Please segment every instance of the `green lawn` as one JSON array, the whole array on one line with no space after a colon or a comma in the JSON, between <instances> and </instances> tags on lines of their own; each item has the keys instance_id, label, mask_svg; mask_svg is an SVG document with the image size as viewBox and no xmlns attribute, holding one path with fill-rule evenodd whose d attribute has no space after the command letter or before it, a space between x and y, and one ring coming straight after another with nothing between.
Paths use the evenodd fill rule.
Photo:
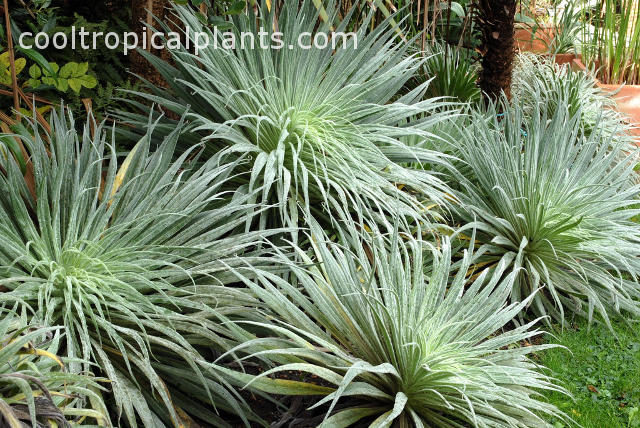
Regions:
<instances>
[{"instance_id":1,"label":"green lawn","mask_svg":"<svg viewBox=\"0 0 640 428\"><path fill-rule=\"evenodd\" d=\"M548 342L557 343L569 349L560 348L547 351L538 355L538 362L549 368L551 374L558 379L561 384L571 392L576 401L557 393L547 394L549 400L572 417L580 425L593 428L640 427L640 324L626 325L623 321L614 322L615 335L605 326L597 325L588 330L585 324L578 324L565 327L564 331L557 330L554 337L547 337ZM562 423L556 421L556 426L565 427Z\"/></svg>"}]
</instances>

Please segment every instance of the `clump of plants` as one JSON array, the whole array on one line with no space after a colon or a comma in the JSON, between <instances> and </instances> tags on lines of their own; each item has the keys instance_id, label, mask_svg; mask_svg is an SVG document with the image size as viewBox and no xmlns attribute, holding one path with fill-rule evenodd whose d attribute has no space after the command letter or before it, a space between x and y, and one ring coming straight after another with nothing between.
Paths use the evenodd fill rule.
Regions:
<instances>
[{"instance_id":1,"label":"clump of plants","mask_svg":"<svg viewBox=\"0 0 640 428\"><path fill-rule=\"evenodd\" d=\"M517 56L512 87L512 104L517 105L522 108L527 116L544 110L548 116L552 116L554 112L561 108L567 108L571 117L579 115L580 124L586 132L591 132L596 126L609 132L617 132L622 138L625 131L621 125L623 118L615 109L615 101L610 95L598 87L592 73L583 71L574 71L567 65L557 65L553 58L543 58L530 53L522 53Z\"/></svg>"},{"instance_id":2,"label":"clump of plants","mask_svg":"<svg viewBox=\"0 0 640 428\"><path fill-rule=\"evenodd\" d=\"M449 31L449 23L472 35L468 2L412 3L394 16L380 0L369 14L366 2L268 1L256 3L178 1L173 23L155 22L163 30L190 27L190 43L172 51L171 62L141 51L164 78L166 87L145 82L127 91L127 110L118 111L113 131L92 119L78 124L67 110L37 111L37 123L24 119L0 139L0 424L15 427L85 425L141 427L251 426L390 427L531 427L573 424L568 392L575 389L538 365L559 355L536 325L543 321L564 323L573 314L612 329L612 315L640 316L640 235L636 222L640 182L636 176L637 154L611 101L594 88L594 78L530 56L519 56L511 101L485 105L476 84L476 71L467 51L426 39ZM29 70L32 90L47 85L68 94L90 90L91 61L77 60L59 68L44 60L33 66L20 60L21 71ZM242 43L264 31L271 44L282 31L282 49L224 45ZM295 43L306 34L327 33L327 48L306 49ZM420 11L424 39L405 40L420 27L401 21ZM209 34L210 46L194 50L199 33ZM98 93L111 94L112 86L98 85ZM602 382L590 384L598 391L607 390ZM206 14L222 10L226 19ZM118 152L126 140L132 149Z\"/></svg>"},{"instance_id":3,"label":"clump of plants","mask_svg":"<svg viewBox=\"0 0 640 428\"><path fill-rule=\"evenodd\" d=\"M213 42L216 37L188 7L177 7L176 12L182 23L193 30L208 33L212 44L195 56L185 47L172 51L175 66L150 55L146 56L170 85L168 89L148 87L149 92L138 95L178 115L185 114L196 137L205 139L208 154L228 149L251 158L243 184L249 193L261 189L255 195L255 202L276 207L276 211L263 211L259 227L296 226L309 207L315 217L337 219L354 215L372 222L385 221L372 213L395 215L407 222L419 222L428 217L428 205L445 203L446 185L427 169L419 171L406 169L401 163L420 161L425 164L445 162L436 152L408 147L401 141L404 136L429 136L432 125L447 119L451 114L438 110L447 103L422 98L428 87L427 81L405 95L399 92L424 62L419 57L407 55L407 44L397 42L393 28L386 22L369 32L365 24L353 37L338 38L336 49L304 49L296 44L301 34L311 28L328 33L345 31L348 19L340 21L331 6L328 19L319 19L319 11L310 0L301 2L286 0L276 22L286 45L281 49L216 49ZM276 25L274 12L263 3L259 13L233 16L233 34L239 44L243 33L257 34L261 27L270 37ZM144 116L120 111L120 118L139 127L144 124ZM225 36L218 34L217 44L223 46ZM165 119L164 130L176 126Z\"/></svg>"},{"instance_id":4,"label":"clump of plants","mask_svg":"<svg viewBox=\"0 0 640 428\"><path fill-rule=\"evenodd\" d=\"M226 286L233 277L229 272L248 263L259 264L259 253L254 250L264 234L245 233L235 236L231 232L247 220L246 196L229 197L221 189L240 161L224 162L224 152L199 164L197 146L174 157L177 134L170 135L155 150L150 148L151 133L143 138L123 160L119 158L104 126L88 121L82 133L76 132L74 120L53 112L50 134L34 125L30 134L20 136L29 155L35 185L30 184L13 157L0 157L0 227L3 241L0 257L1 314L4 318L12 307L27 315L33 324L64 327L64 337L58 339L60 357L68 359L70 373L109 377L110 416L105 416L105 424L154 427L178 425L194 414L224 426L220 411L233 411L247 424L253 413L232 386L233 382L212 361L243 338L244 332L227 321L237 316L249 321L253 316L248 310L259 303L241 290Z\"/></svg>"},{"instance_id":5,"label":"clump of plants","mask_svg":"<svg viewBox=\"0 0 640 428\"><path fill-rule=\"evenodd\" d=\"M493 271L485 270L472 281L466 275L474 260L473 248L463 252L462 260L452 264L452 247L446 237L436 246L397 232L388 235L376 230L365 235L352 223L335 243L316 224L311 230L312 253L298 247L294 248L304 265L285 260L292 274L291 282L275 276L260 275L260 284L247 284L282 321L271 328L275 337L247 342L240 347L264 347L257 355L277 356L283 360L279 366L260 375L258 379L289 370L306 372L337 387L312 407L326 405L326 414L319 426L337 428L365 422L369 426L459 426L467 424L478 426L537 426L544 423L544 417L564 418L556 408L537 398L540 390L560 391L527 357L530 353L546 349L548 345L525 347L517 345L540 333L531 328L536 321L512 329L500 330L526 306L533 296L516 303L504 305L519 272L508 272L509 265L503 262Z\"/></svg>"},{"instance_id":6,"label":"clump of plants","mask_svg":"<svg viewBox=\"0 0 640 428\"><path fill-rule=\"evenodd\" d=\"M460 174L460 208L457 212L470 228L477 229L480 259L485 267L505 262L518 272L511 294L512 301L521 301L536 292L531 307L537 314L550 316L562 322L566 309L591 319L598 312L606 321L612 313L640 314L640 288L638 284L640 241L637 226L631 219L637 214L636 205L640 189L634 168L636 164L635 152L628 152L626 143L597 122L588 133L582 124L582 110L572 115L566 100L549 109L536 103L527 116L520 107L505 107L500 115L493 109L489 115L474 114L459 148L459 155L466 164L465 175Z\"/></svg>"}]
</instances>

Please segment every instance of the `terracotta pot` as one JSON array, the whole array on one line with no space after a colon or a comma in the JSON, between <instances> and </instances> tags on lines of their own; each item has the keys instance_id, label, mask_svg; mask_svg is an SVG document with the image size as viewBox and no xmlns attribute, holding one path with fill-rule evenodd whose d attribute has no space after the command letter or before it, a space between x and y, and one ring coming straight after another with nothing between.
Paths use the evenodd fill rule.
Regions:
<instances>
[{"instance_id":1,"label":"terracotta pot","mask_svg":"<svg viewBox=\"0 0 640 428\"><path fill-rule=\"evenodd\" d=\"M538 27L536 30L534 35L532 37L532 28L525 26L517 26L515 32L515 40L516 46L519 51L526 51L536 53L546 53L548 50L548 45L554 36L554 31L553 27Z\"/></svg>"},{"instance_id":2,"label":"terracotta pot","mask_svg":"<svg viewBox=\"0 0 640 428\"><path fill-rule=\"evenodd\" d=\"M560 54L556 54L554 58L555 63L561 65L568 64L573 68L577 67L575 66L574 59L582 60L581 59L581 55L577 55L572 53L564 53Z\"/></svg>"},{"instance_id":3,"label":"terracotta pot","mask_svg":"<svg viewBox=\"0 0 640 428\"><path fill-rule=\"evenodd\" d=\"M613 92L618 91L614 96L619 111L627 117L629 123L636 124L640 124L640 85L614 85L598 83L599 87L606 91ZM640 129L634 129L631 131L632 135L640 136ZM640 144L640 138L637 140Z\"/></svg>"},{"instance_id":4,"label":"terracotta pot","mask_svg":"<svg viewBox=\"0 0 640 428\"><path fill-rule=\"evenodd\" d=\"M554 62L559 65L563 65L567 64L571 68L574 70L579 70L583 69L573 60L577 60L581 65L581 60L582 58L580 54L568 53L563 53L561 54L557 54L553 55L549 54L541 54L540 56L547 58L553 58Z\"/></svg>"},{"instance_id":5,"label":"terracotta pot","mask_svg":"<svg viewBox=\"0 0 640 428\"><path fill-rule=\"evenodd\" d=\"M608 92L615 92L614 99L617 105L617 110L627 117L628 122L635 125L640 125L640 85L625 85L605 84L599 81L596 76L595 80L598 87ZM581 70L587 71L586 67L579 58L574 58L571 65ZM638 136L637 141L640 146L640 128L630 130L632 135Z\"/></svg>"}]
</instances>

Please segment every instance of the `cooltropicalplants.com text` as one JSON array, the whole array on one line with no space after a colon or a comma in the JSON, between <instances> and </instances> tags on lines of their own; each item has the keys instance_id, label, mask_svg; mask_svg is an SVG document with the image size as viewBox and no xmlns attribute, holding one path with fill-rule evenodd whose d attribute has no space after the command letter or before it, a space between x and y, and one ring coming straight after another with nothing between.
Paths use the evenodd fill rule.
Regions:
<instances>
[{"instance_id":1,"label":"cooltropicalplants.com text","mask_svg":"<svg viewBox=\"0 0 640 428\"><path fill-rule=\"evenodd\" d=\"M295 40L285 41L283 33L276 31L267 31L261 27L257 33L245 32L220 31L215 26L212 31L204 32L200 31L196 32L187 27L184 33L172 32L167 33L148 31L146 27L142 29L141 35L135 32L126 32L122 34L114 32L89 32L83 27L78 28L73 26L70 33L58 32L51 35L44 32L22 32L19 37L19 44L22 49L31 49L35 48L42 50L52 47L60 50L70 47L72 49L97 50L101 44L112 50L121 49L125 55L139 47L146 50L150 48L161 50L165 49L176 50L183 46L192 50L197 56L206 48L233 50L238 49L294 49L296 45L303 49L358 49L357 35L355 32L319 32L315 33L307 32L300 33Z\"/></svg>"}]
</instances>

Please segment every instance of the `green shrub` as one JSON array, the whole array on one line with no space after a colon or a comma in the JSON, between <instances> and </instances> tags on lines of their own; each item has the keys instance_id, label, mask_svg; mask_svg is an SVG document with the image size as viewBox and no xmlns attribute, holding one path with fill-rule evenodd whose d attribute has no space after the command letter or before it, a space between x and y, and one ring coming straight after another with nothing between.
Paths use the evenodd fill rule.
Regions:
<instances>
[{"instance_id":1,"label":"green shrub","mask_svg":"<svg viewBox=\"0 0 640 428\"><path fill-rule=\"evenodd\" d=\"M531 308L537 313L563 321L565 308L591 319L596 311L606 319L609 312L628 312L640 315L640 287L636 281L640 272L640 234L636 224L629 220L638 213L635 206L640 188L635 171L635 151L628 152L624 140L617 139L607 126L596 123L590 132L583 130L581 109L573 116L565 99L556 106L545 107L533 102L531 114L525 115L520 107L506 108L502 117L492 108L488 116L476 112L465 131L457 153L466 164L465 174L458 174L460 186L458 211L462 220L478 230L476 239L480 242L481 262L490 265L500 262L510 264L518 274L511 296L513 301L521 301L543 286L543 291L536 294Z\"/></svg>"},{"instance_id":2,"label":"green shrub","mask_svg":"<svg viewBox=\"0 0 640 428\"><path fill-rule=\"evenodd\" d=\"M394 30L386 23L369 32L365 24L357 34L357 49L351 36L344 49L340 43L336 49L303 49L296 44L301 33L308 31L331 32L329 25L318 18L318 12L311 0L286 0L276 21L286 47L282 49L216 48L212 43L196 57L186 47L172 51L175 67L147 54L148 58L169 84L169 90L148 85L150 94L138 93L141 97L179 115L185 113L199 134L192 134L192 139L204 134L209 152L214 152L230 147L234 152L251 155L252 163L245 165L250 172L241 183L250 191L261 189L256 202L276 206L277 212L265 211L261 217L261 226L276 225L296 226L308 207L320 218L344 216L344 211L372 220L379 211L397 214L402 218L423 220L427 204L442 203L446 186L434 175L425 170L415 171L404 168L398 163L421 160L424 164L443 161L436 152L408 147L401 142L402 137L415 135L427 138L432 125L448 117L449 113L436 112L444 103L421 99L427 87L427 82L402 97L398 92L423 63L417 56L407 56L407 45L398 43ZM273 15L263 1L259 25L253 12L233 17L234 33L239 42L241 32L257 34L260 26L270 35L275 24ZM182 25L190 27L192 36L197 32L208 31L213 42L214 36L189 8L176 7ZM146 120L145 115L119 112L121 119L142 126ZM341 23L336 19L334 7L327 5L336 32L344 31L348 17ZM165 120L162 129L174 129L171 121Z\"/></svg>"},{"instance_id":3,"label":"green shrub","mask_svg":"<svg viewBox=\"0 0 640 428\"><path fill-rule=\"evenodd\" d=\"M144 137L122 163L118 162L115 149L102 125L89 122L80 136L75 130L75 123L53 114L50 134L44 136L34 124L31 134L21 136L32 162L35 185L34 194L13 157L0 157L0 233L3 243L0 249L0 285L8 290L0 294L0 313L4 318L7 308L16 307L31 315L32 322L45 326L64 326L66 334L60 345L60 355L69 359L69 372L102 375L111 379L109 399L112 417L124 419L129 426L157 427L176 424L194 414L220 426L228 426L214 411L231 410L248 423L253 414L217 366L209 362L236 344L235 337L243 338L243 331L225 322L230 318L253 319L255 301L239 289L224 286L233 278L229 271L248 262L259 263L252 249L264 235L231 232L247 219L246 197L228 195L220 190L240 161L225 162L223 152L197 167L197 146L173 159L178 130L170 136L154 151L150 151L150 134Z\"/></svg>"},{"instance_id":4,"label":"green shrub","mask_svg":"<svg viewBox=\"0 0 640 428\"><path fill-rule=\"evenodd\" d=\"M290 283L275 276L263 275L260 288L250 283L255 292L283 321L271 327L276 337L246 342L242 347L262 346L264 350L257 355L277 356L287 362L259 376L257 382L270 375L289 370L306 372L336 387L313 406L329 405L322 427L340 428L366 422L372 426L541 426L544 415L564 418L556 408L538 399L537 392L544 389L560 391L526 356L547 346L522 347L517 344L540 333L530 329L534 322L506 331L500 331L528 302L505 304L516 273L503 276L500 267L492 273L486 270L472 282L465 278L472 261L471 253L467 251L457 269L452 266L450 240L443 239L439 247L401 235L382 235L376 231L364 239L354 227L336 243L329 240L318 226L312 228L313 255L296 248L305 266L288 262L295 281ZM426 253L431 260L426 268L422 261Z\"/></svg>"}]
</instances>

